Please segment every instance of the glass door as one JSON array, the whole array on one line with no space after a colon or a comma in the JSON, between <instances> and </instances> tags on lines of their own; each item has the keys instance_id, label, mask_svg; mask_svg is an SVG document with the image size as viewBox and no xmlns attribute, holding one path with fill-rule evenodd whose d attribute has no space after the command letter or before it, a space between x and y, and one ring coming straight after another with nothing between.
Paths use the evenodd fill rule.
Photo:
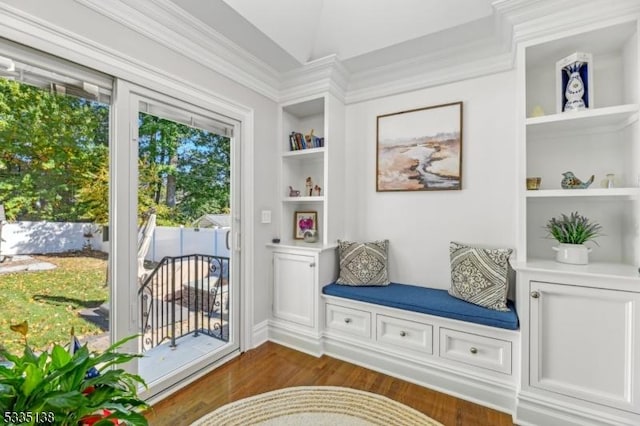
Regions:
<instances>
[{"instance_id":1,"label":"glass door","mask_svg":"<svg viewBox=\"0 0 640 426\"><path fill-rule=\"evenodd\" d=\"M198 372L233 352L239 352L239 285L238 276L239 256L232 243L239 226L239 200L234 189L238 182L233 171L237 153L235 133L238 123L201 108L148 90L128 86L128 117L130 125L129 170L129 191L122 191L121 196L128 197L128 232L129 281L119 284L119 290L130 297L130 320L140 338L135 349L145 356L138 361L137 370L149 386L149 395L155 395Z\"/></svg>"},{"instance_id":2,"label":"glass door","mask_svg":"<svg viewBox=\"0 0 640 426\"><path fill-rule=\"evenodd\" d=\"M70 329L81 344L87 344L91 350L101 350L110 346L109 321L109 291L107 227L110 215L108 198L109 186L110 119L112 108L112 77L3 39L0 43L0 288L4 289L0 302L0 342L12 353L22 353L24 342L21 335L12 331L8 325L28 323L29 343L35 351L48 351L53 344L63 344L70 341Z\"/></svg>"}]
</instances>

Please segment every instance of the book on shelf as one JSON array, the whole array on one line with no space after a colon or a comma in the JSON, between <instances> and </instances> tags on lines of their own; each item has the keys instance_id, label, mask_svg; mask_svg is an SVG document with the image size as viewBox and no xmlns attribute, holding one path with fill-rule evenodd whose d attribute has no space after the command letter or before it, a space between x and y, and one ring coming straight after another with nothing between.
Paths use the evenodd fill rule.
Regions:
<instances>
[{"instance_id":1,"label":"book on shelf","mask_svg":"<svg viewBox=\"0 0 640 426\"><path fill-rule=\"evenodd\" d=\"M304 135L299 132L291 132L289 136L290 150L292 151L324 147L324 137L318 137L312 134L308 135Z\"/></svg>"}]
</instances>

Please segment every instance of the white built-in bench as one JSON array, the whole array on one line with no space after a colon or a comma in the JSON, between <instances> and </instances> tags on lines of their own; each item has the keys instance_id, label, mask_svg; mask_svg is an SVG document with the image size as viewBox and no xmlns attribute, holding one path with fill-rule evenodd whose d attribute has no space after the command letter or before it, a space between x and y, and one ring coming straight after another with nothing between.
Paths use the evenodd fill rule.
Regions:
<instances>
[{"instance_id":1,"label":"white built-in bench","mask_svg":"<svg viewBox=\"0 0 640 426\"><path fill-rule=\"evenodd\" d=\"M324 313L324 353L432 388L508 412L514 413L517 383L517 374L520 345L517 314L512 303L508 304L509 312L501 312L477 306L450 296L445 290L393 283L387 286L373 287L356 287L331 284L323 287Z\"/></svg>"}]
</instances>

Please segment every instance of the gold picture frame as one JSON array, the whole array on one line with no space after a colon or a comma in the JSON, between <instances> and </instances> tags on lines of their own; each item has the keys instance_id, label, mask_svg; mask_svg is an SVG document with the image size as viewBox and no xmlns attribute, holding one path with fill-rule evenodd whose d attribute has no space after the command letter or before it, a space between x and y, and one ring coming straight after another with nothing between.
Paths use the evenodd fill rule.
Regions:
<instances>
[{"instance_id":1,"label":"gold picture frame","mask_svg":"<svg viewBox=\"0 0 640 426\"><path fill-rule=\"evenodd\" d=\"M463 102L455 102L377 116L376 183L376 192L394 191L415 191L458 190L462 189L462 156Z\"/></svg>"},{"instance_id":2,"label":"gold picture frame","mask_svg":"<svg viewBox=\"0 0 640 426\"><path fill-rule=\"evenodd\" d=\"M304 239L304 232L308 230L314 230L317 232L318 228L317 223L318 219L318 215L316 211L295 211L294 216L294 236L293 234L294 239L299 240Z\"/></svg>"}]
</instances>

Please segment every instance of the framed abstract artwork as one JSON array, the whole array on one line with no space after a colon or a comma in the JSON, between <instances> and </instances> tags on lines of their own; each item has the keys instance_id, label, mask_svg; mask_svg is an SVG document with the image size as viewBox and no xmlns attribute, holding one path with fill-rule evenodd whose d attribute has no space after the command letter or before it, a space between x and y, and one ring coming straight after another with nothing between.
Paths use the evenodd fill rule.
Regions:
<instances>
[{"instance_id":1,"label":"framed abstract artwork","mask_svg":"<svg viewBox=\"0 0 640 426\"><path fill-rule=\"evenodd\" d=\"M294 239L304 239L304 233L309 230L317 231L317 221L318 216L316 211L296 211L294 214Z\"/></svg>"},{"instance_id":2,"label":"framed abstract artwork","mask_svg":"<svg viewBox=\"0 0 640 426\"><path fill-rule=\"evenodd\" d=\"M376 190L380 192L389 191L413 191L460 190L462 179L462 101L448 104L427 107L377 116Z\"/></svg>"}]
</instances>

